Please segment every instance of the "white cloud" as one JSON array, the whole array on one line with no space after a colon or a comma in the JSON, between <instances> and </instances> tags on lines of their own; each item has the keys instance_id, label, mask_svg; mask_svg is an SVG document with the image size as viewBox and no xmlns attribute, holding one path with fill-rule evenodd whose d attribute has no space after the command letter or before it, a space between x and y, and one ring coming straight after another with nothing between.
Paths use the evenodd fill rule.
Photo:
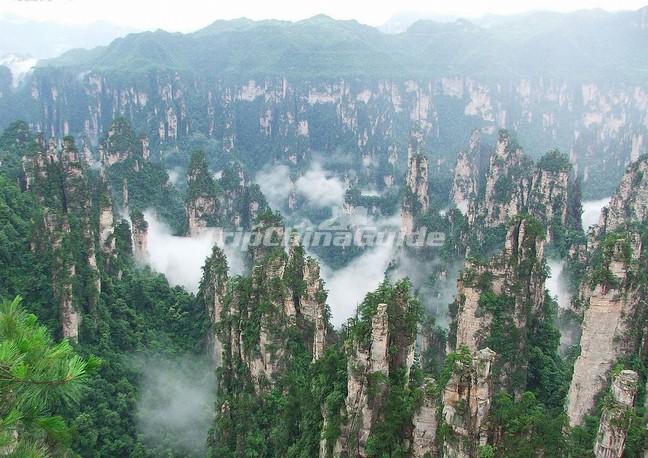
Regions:
<instances>
[{"instance_id":1,"label":"white cloud","mask_svg":"<svg viewBox=\"0 0 648 458\"><path fill-rule=\"evenodd\" d=\"M272 167L266 167L257 173L255 180L259 185L270 206L275 210L282 209L286 204L293 185L290 178L290 171L288 167L283 165Z\"/></svg>"},{"instance_id":2,"label":"white cloud","mask_svg":"<svg viewBox=\"0 0 648 458\"><path fill-rule=\"evenodd\" d=\"M345 187L341 180L331 173L324 170L319 163L314 163L309 171L300 177L295 183L297 194L305 198L310 205L322 208L331 207L340 207L344 203Z\"/></svg>"},{"instance_id":3,"label":"white cloud","mask_svg":"<svg viewBox=\"0 0 648 458\"><path fill-rule=\"evenodd\" d=\"M327 302L331 310L331 321L334 326L339 326L355 314L356 308L362 301L367 293L374 290L384 279L385 271L393 256L393 246L377 246L366 252L341 269L334 271L323 264L321 272L329 293Z\"/></svg>"},{"instance_id":4,"label":"white cloud","mask_svg":"<svg viewBox=\"0 0 648 458\"><path fill-rule=\"evenodd\" d=\"M298 196L305 199L308 205L320 208L333 207L341 207L344 201L345 187L342 181L331 172L324 170L320 164L316 162L308 170L293 183L291 179L290 169L284 165L272 167L267 167L257 173L255 180L259 185L271 207L276 210L284 208L287 204L288 198L293 188Z\"/></svg>"},{"instance_id":5,"label":"white cloud","mask_svg":"<svg viewBox=\"0 0 648 458\"><path fill-rule=\"evenodd\" d=\"M134 358L133 363L142 373L140 394L137 404L136 418L138 431L142 436L143 441L153 447L164 447L166 443L176 450L192 456L204 456L207 448L208 433L213 421L213 406L216 400L216 392L217 382L212 365L207 361L188 355L182 355L175 358L170 358L160 355Z\"/></svg>"},{"instance_id":6,"label":"white cloud","mask_svg":"<svg viewBox=\"0 0 648 458\"><path fill-rule=\"evenodd\" d=\"M585 231L587 231L589 227L593 225L598 224L601 211L603 207L609 204L610 196L602 199L589 201L584 201L582 204L583 209L582 218L582 224Z\"/></svg>"},{"instance_id":7,"label":"white cloud","mask_svg":"<svg viewBox=\"0 0 648 458\"><path fill-rule=\"evenodd\" d=\"M202 269L206 260L211 254L214 245L222 240L216 229L209 229L195 237L184 237L172 235L170 228L157 218L153 212L147 210L144 215L148 225L148 245L147 264L154 270L164 274L172 285L179 285L192 292L197 293L202 275ZM224 250L227 257L228 265L231 273L237 274L243 272L244 266L241 252L225 247Z\"/></svg>"}]
</instances>

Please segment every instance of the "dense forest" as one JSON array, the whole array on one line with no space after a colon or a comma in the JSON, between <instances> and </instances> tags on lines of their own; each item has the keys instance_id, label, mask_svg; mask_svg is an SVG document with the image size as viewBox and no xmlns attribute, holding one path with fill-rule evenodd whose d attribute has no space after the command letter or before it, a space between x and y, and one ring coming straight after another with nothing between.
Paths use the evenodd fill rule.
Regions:
<instances>
[{"instance_id":1,"label":"dense forest","mask_svg":"<svg viewBox=\"0 0 648 458\"><path fill-rule=\"evenodd\" d=\"M322 15L301 21L218 21L193 33L135 32L98 48L73 50L42 62L20 78L0 64L0 257L0 457L172 457L615 458L648 456L648 125L645 51L648 9L629 12L535 13L518 17L448 22L418 21L401 33L388 34L354 21L339 21Z\"/></svg>"},{"instance_id":2,"label":"dense forest","mask_svg":"<svg viewBox=\"0 0 648 458\"><path fill-rule=\"evenodd\" d=\"M352 317L341 326L333 326L319 264L294 235L290 247L249 247L241 274L232 272L226 248L214 247L205 262L199 288L194 292L175 286L145 263L150 212L154 208L176 233L198 236L211 228L244 226L261 235L287 226L281 214L271 211L260 189L235 162L214 178L204 152L193 153L183 188L171 184L164 163L124 119L117 119L102 139L97 153L70 137L48 142L19 121L3 132L0 145L2 272L0 276L3 390L2 445L8 454L103 456L599 456L609 435L623 439L612 444L627 456L640 456L644 447L645 355L643 351L645 272L645 157L629 167L598 227L586 237L581 224L579 180L566 156L552 150L534 164L509 132L501 131L494 147L476 144L476 134L459 154L450 197L455 209L443 211L449 196L428 175L427 155L420 131L412 130L407 171L400 193L371 197L352 187L344 195L347 208L363 207L382 215L400 211L402 230L443 230L447 235L441 248L396 247L383 281L361 301ZM562 258L572 300L562 305L547 289L548 261ZM606 341L597 327L597 308L606 307L606 323L615 310L622 310L605 355L592 350ZM164 391L182 400L191 386L204 386L206 394L190 405L200 410L188 416ZM561 335L569 317L589 344L561 348ZM593 360L602 370L603 384L588 387L573 380L587 375ZM405 279L411 255L426 266L424 274ZM328 257L343 265L363 254L342 251ZM160 383L159 377L181 379L190 373L189 384ZM430 306L446 301L448 316ZM456 292L449 296L443 290L456 281ZM463 258L463 268L452 269Z\"/></svg>"}]
</instances>

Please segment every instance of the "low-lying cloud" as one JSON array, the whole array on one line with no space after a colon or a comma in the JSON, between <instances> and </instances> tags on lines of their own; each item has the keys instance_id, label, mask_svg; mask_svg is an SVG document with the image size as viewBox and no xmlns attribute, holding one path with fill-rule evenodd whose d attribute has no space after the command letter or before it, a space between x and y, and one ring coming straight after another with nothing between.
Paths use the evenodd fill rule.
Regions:
<instances>
[{"instance_id":1,"label":"low-lying cloud","mask_svg":"<svg viewBox=\"0 0 648 458\"><path fill-rule=\"evenodd\" d=\"M395 258L395 267L390 273L390 277L393 281L408 277L418 297L430 315L434 317L437 325L446 329L449 325L448 307L455 299L457 292L457 280L459 272L463 266L463 261L451 263L434 259L430 260L418 258L415 253L401 250ZM436 274L436 278L429 277Z\"/></svg>"},{"instance_id":2,"label":"low-lying cloud","mask_svg":"<svg viewBox=\"0 0 648 458\"><path fill-rule=\"evenodd\" d=\"M314 162L311 168L293 182L291 178L290 169L284 165L265 168L256 174L256 180L269 203L274 209L281 209L286 206L290 193L294 190L297 196L305 199L308 205L319 208L342 206L346 189L344 183L333 173L324 169L320 163Z\"/></svg>"},{"instance_id":3,"label":"low-lying cloud","mask_svg":"<svg viewBox=\"0 0 648 458\"><path fill-rule=\"evenodd\" d=\"M279 165L274 167L266 167L257 173L255 179L269 204L274 209L281 209L286 206L288 198L293 187L290 175L290 169L284 165Z\"/></svg>"},{"instance_id":4,"label":"low-lying cloud","mask_svg":"<svg viewBox=\"0 0 648 458\"><path fill-rule=\"evenodd\" d=\"M561 260L549 259L548 264L550 272L545 284L549 293L556 301L558 305L558 326L560 334L560 353L564 355L569 349L573 345L577 344L580 339L580 324L572 312L571 303L571 296L569 288L569 279L565 269L565 261Z\"/></svg>"},{"instance_id":5,"label":"low-lying cloud","mask_svg":"<svg viewBox=\"0 0 648 458\"><path fill-rule=\"evenodd\" d=\"M385 272L393 256L393 246L377 246L357 257L342 269L334 270L323 264L321 271L326 287L329 292L327 302L330 307L332 324L337 327L355 314L357 307L363 300L367 293L374 290L385 279Z\"/></svg>"},{"instance_id":6,"label":"low-lying cloud","mask_svg":"<svg viewBox=\"0 0 648 458\"><path fill-rule=\"evenodd\" d=\"M585 201L582 204L583 211L582 216L582 224L585 231L592 225L598 224L601 211L603 207L609 204L610 196L602 199L597 200Z\"/></svg>"},{"instance_id":7,"label":"low-lying cloud","mask_svg":"<svg viewBox=\"0 0 648 458\"><path fill-rule=\"evenodd\" d=\"M174 236L167 225L160 221L152 211L146 211L144 215L148 225L148 251L145 261L152 269L165 275L171 285L179 285L192 292L197 293L202 276L202 269L206 260L211 254L214 245L221 241L217 229L206 229L202 234L192 237ZM231 273L241 273L244 267L241 253L224 247Z\"/></svg>"},{"instance_id":8,"label":"low-lying cloud","mask_svg":"<svg viewBox=\"0 0 648 458\"><path fill-rule=\"evenodd\" d=\"M136 420L138 432L145 444L155 450L161 451L169 449L184 456L205 456L206 444L209 429L212 425L217 383L212 364L207 360L187 355L171 358L160 355L135 357L133 364L141 374L140 385L140 394L137 404Z\"/></svg>"},{"instance_id":9,"label":"low-lying cloud","mask_svg":"<svg viewBox=\"0 0 648 458\"><path fill-rule=\"evenodd\" d=\"M306 198L309 204L319 208L322 208L342 205L344 201L345 191L345 187L341 180L331 173L324 170L318 163L314 163L309 171L299 177L295 184L295 188L298 195Z\"/></svg>"}]
</instances>

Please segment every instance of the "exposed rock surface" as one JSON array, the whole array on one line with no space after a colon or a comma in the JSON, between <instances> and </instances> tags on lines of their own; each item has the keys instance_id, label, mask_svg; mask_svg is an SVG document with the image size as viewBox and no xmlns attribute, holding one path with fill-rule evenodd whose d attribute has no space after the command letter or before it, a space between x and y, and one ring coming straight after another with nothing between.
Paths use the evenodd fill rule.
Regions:
<instances>
[{"instance_id":1,"label":"exposed rock surface","mask_svg":"<svg viewBox=\"0 0 648 458\"><path fill-rule=\"evenodd\" d=\"M98 264L98 253L111 252L113 224L110 195L105 187L100 187L99 197L100 210L97 216L92 212L93 203L88 180L88 165L82 154L78 151L71 137L66 137L60 144L51 138L46 147L42 141L37 142L38 150L22 158L26 189L33 193L44 208L42 226L46 242L35 248L53 258L52 277L52 286L59 303L59 316L62 336L72 339L78 338L82 310L93 312L98 300L101 286ZM79 282L86 291L82 298L77 296ZM80 238L81 246L72 246L75 235ZM85 273L78 277L80 271Z\"/></svg>"},{"instance_id":2,"label":"exposed rock surface","mask_svg":"<svg viewBox=\"0 0 648 458\"><path fill-rule=\"evenodd\" d=\"M435 394L436 382L432 379L427 378L424 382L423 387L423 399L421 405L414 415L412 422L413 426L412 443L410 453L413 458L425 458L427 456L438 456L436 441L436 437L438 425L438 412L439 408L438 403L439 399Z\"/></svg>"},{"instance_id":3,"label":"exposed rock surface","mask_svg":"<svg viewBox=\"0 0 648 458\"><path fill-rule=\"evenodd\" d=\"M614 377L608 399L603 408L594 450L595 458L619 458L623 456L624 449L629 423L629 417L634 405L639 377L636 372L629 370L624 370Z\"/></svg>"},{"instance_id":4,"label":"exposed rock surface","mask_svg":"<svg viewBox=\"0 0 648 458\"><path fill-rule=\"evenodd\" d=\"M344 422L334 448L334 456L367 456L367 442L377 424L382 421L385 413L383 407L389 393L394 374L405 374L404 384L409 382L409 371L413 362L413 355L416 337L416 325L412 326L410 314L416 309L416 305L410 302L407 289L397 283L391 304L380 303L365 312L371 314L358 317L364 324L362 329L366 329L366 334L356 335L347 341L345 347L348 368L347 395L343 409Z\"/></svg>"},{"instance_id":5,"label":"exposed rock surface","mask_svg":"<svg viewBox=\"0 0 648 458\"><path fill-rule=\"evenodd\" d=\"M497 296L503 296L512 302L508 314L520 336L520 345L524 345L524 336L527 332L527 325L532 316L539 313L544 302L544 284L545 280L544 263L544 232L539 232L537 221L527 218L521 218L511 224L507 236L504 250L485 264L476 264L468 259L463 273L458 282L456 325L456 340L454 348L465 346L472 351L484 348L485 340L490 334L492 312L482 301L482 294L490 292Z\"/></svg>"},{"instance_id":6,"label":"exposed rock surface","mask_svg":"<svg viewBox=\"0 0 648 458\"><path fill-rule=\"evenodd\" d=\"M423 132L419 129L414 129L411 134L408 152L408 157L406 181L406 193L403 202L401 212L401 229L404 235L410 235L415 229L415 218L426 213L429 207L429 197L428 193L429 181L428 161L423 152Z\"/></svg>"},{"instance_id":7,"label":"exposed rock surface","mask_svg":"<svg viewBox=\"0 0 648 458\"><path fill-rule=\"evenodd\" d=\"M319 267L314 259L305 257L303 247L293 246L288 255L279 247L266 251L259 251L254 255L251 279L228 278L228 268L224 253L217 247L213 248L212 256L207 260L199 295L202 299L212 322L213 330L210 342L215 361L234 373L234 366L244 364L257 391L271 386L277 375L282 372L286 364L284 359L289 329L295 326L301 330L315 360L324 354L329 326L325 292L319 274Z\"/></svg>"},{"instance_id":8,"label":"exposed rock surface","mask_svg":"<svg viewBox=\"0 0 648 458\"><path fill-rule=\"evenodd\" d=\"M466 116L487 135L493 135L499 127L528 132L527 138L536 140L528 148L538 152L554 145L572 153L581 166L597 163L586 170L588 180L606 177L612 167L614 177L621 175L621 165L647 151L645 113L648 103L646 85L583 83L543 78L511 80L509 85L465 76L441 77L425 80L354 79L301 81L284 75L259 79L232 82L202 78L170 71L155 71L150 84L135 84L98 71L85 72L79 76L76 70L73 76L68 73L36 72L31 83L31 91L24 91L29 103L12 104L17 112L11 119L26 118L43 132L59 136L69 133L83 133L90 139L98 139L108 128L115 113L123 113L143 131L156 133L151 142L173 144L199 134L222 143L224 152L234 151L241 145L243 150L252 138L257 145L266 144L272 159L296 162L306 156L308 148L328 152L345 145L357 145L358 157L388 158L390 144L405 142L412 123L420 123L431 141L437 144L456 144L456 139L466 135L464 124L455 121ZM33 105L34 109L22 114L21 107ZM307 121L316 116L320 123L314 126ZM334 131L334 136L320 134Z\"/></svg>"},{"instance_id":9,"label":"exposed rock surface","mask_svg":"<svg viewBox=\"0 0 648 458\"><path fill-rule=\"evenodd\" d=\"M366 456L365 447L380 408L385 392L386 379L389 374L388 352L389 334L389 325L386 304L379 304L375 314L371 320L371 337L368 346L356 341L349 350L347 397L345 401L345 408L347 419L335 447L335 454L347 456ZM374 392L373 396L368 395L370 390Z\"/></svg>"},{"instance_id":10,"label":"exposed rock surface","mask_svg":"<svg viewBox=\"0 0 648 458\"><path fill-rule=\"evenodd\" d=\"M449 430L445 438L443 446L444 456L455 458L466 458L476 456L479 446L486 444L487 432L485 421L489 414L492 399L493 385L491 375L491 369L496 357L496 353L488 348L484 348L456 361L452 376L444 389L443 398L443 410L442 417Z\"/></svg>"},{"instance_id":11,"label":"exposed rock surface","mask_svg":"<svg viewBox=\"0 0 648 458\"><path fill-rule=\"evenodd\" d=\"M641 170L646 169L646 160L642 159L628 167L616 193L611 200L610 206L602 210L600 225L590 232L587 256L588 269L580 288L580 298L585 308L580 346L581 352L575 364L567 402L567 414L572 425L579 425L594 406L597 398L609 384L611 370L619 359L641 349L641 343L638 339L645 331L641 317L645 310L646 285L641 282L639 272L646 268L646 248L641 231L631 224L644 222L648 215L645 211L645 193L647 180Z\"/></svg>"},{"instance_id":12,"label":"exposed rock surface","mask_svg":"<svg viewBox=\"0 0 648 458\"><path fill-rule=\"evenodd\" d=\"M521 212L527 200L531 179L530 169L531 165L530 161L524 154L520 146L512 140L507 132L501 130L495 150L490 160L487 172L483 198L481 204L477 210L478 215L469 215L469 219L474 222L477 216L486 227L492 227L507 223L508 218Z\"/></svg>"},{"instance_id":13,"label":"exposed rock surface","mask_svg":"<svg viewBox=\"0 0 648 458\"><path fill-rule=\"evenodd\" d=\"M476 199L479 192L479 186L481 178L480 166L480 131L474 130L471 134L467 148L462 149L458 156L454 171L453 183L450 198L463 213L467 214L470 203Z\"/></svg>"},{"instance_id":14,"label":"exposed rock surface","mask_svg":"<svg viewBox=\"0 0 648 458\"><path fill-rule=\"evenodd\" d=\"M131 223L131 229L133 245L133 256L139 261L145 261L148 257L148 224L142 212L138 210L133 210L130 215Z\"/></svg>"},{"instance_id":15,"label":"exposed rock surface","mask_svg":"<svg viewBox=\"0 0 648 458\"><path fill-rule=\"evenodd\" d=\"M648 220L648 157L644 157L633 163L627 168L615 194L612 197L608 206L603 209L600 219L599 226L599 231L606 232L610 232L615 230L626 223L633 221L638 221L640 222Z\"/></svg>"}]
</instances>

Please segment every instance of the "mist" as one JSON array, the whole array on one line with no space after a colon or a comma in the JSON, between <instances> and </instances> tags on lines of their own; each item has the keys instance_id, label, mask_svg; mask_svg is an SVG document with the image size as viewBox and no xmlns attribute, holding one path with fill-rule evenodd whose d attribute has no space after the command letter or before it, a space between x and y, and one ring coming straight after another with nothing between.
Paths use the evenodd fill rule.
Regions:
<instances>
[{"instance_id":1,"label":"mist","mask_svg":"<svg viewBox=\"0 0 648 458\"><path fill-rule=\"evenodd\" d=\"M412 252L401 250L395 258L395 267L390 273L390 278L395 281L407 277L411 282L417 296L424 306L429 314L434 317L437 325L446 329L449 325L448 307L454 300L457 293L457 280L459 272L463 266L463 262L459 260L450 264L445 262L433 260L423 260L419 258ZM444 276L440 272L436 279L431 279L430 276L439 266L444 268Z\"/></svg>"},{"instance_id":2,"label":"mist","mask_svg":"<svg viewBox=\"0 0 648 458\"><path fill-rule=\"evenodd\" d=\"M148 252L145 262L154 270L165 275L171 285L176 286L181 286L193 293L197 293L202 276L202 271L206 258L210 256L214 245L222 241L217 228L208 228L200 235L192 237L175 236L167 225L158 219L153 211L145 211L144 215L148 225ZM221 245L227 257L228 265L231 273L235 274L242 273L244 269L244 262L241 252Z\"/></svg>"},{"instance_id":3,"label":"mist","mask_svg":"<svg viewBox=\"0 0 648 458\"><path fill-rule=\"evenodd\" d=\"M582 216L582 222L583 228L586 232L589 227L593 225L598 224L601 211L603 207L609 204L610 196L602 199L597 200L585 201L582 204L583 211Z\"/></svg>"},{"instance_id":4,"label":"mist","mask_svg":"<svg viewBox=\"0 0 648 458\"><path fill-rule=\"evenodd\" d=\"M299 177L295 184L297 194L305 198L309 204L319 208L338 206L342 206L344 199L346 189L341 180L330 172L325 171L320 164L316 162L311 167L303 176Z\"/></svg>"},{"instance_id":5,"label":"mist","mask_svg":"<svg viewBox=\"0 0 648 458\"><path fill-rule=\"evenodd\" d=\"M267 167L258 172L255 179L272 208L281 209L286 206L290 193L294 190L298 197L305 199L307 205L318 208L339 207L343 204L346 189L344 183L332 172L325 170L319 162L313 162L311 168L293 182L291 178L290 169L284 165L280 165L273 167Z\"/></svg>"},{"instance_id":6,"label":"mist","mask_svg":"<svg viewBox=\"0 0 648 458\"><path fill-rule=\"evenodd\" d=\"M385 272L393 256L393 246L388 244L384 246L375 246L353 260L346 266L336 271L330 269L327 265L322 263L321 274L326 284L326 288L329 292L327 301L331 311L331 321L334 326L338 327L355 314L357 307L363 300L366 294L375 289L385 279Z\"/></svg>"},{"instance_id":7,"label":"mist","mask_svg":"<svg viewBox=\"0 0 648 458\"><path fill-rule=\"evenodd\" d=\"M269 204L274 209L281 209L285 207L289 196L293 186L290 175L290 169L284 165L279 165L274 167L266 167L257 173L255 179Z\"/></svg>"},{"instance_id":8,"label":"mist","mask_svg":"<svg viewBox=\"0 0 648 458\"><path fill-rule=\"evenodd\" d=\"M141 374L140 387L140 394L137 404L136 419L138 432L144 444L159 451L170 449L185 456L205 456L208 433L213 421L217 382L213 366L209 361L189 355L170 358L163 355L149 355L135 357L132 363Z\"/></svg>"},{"instance_id":9,"label":"mist","mask_svg":"<svg viewBox=\"0 0 648 458\"><path fill-rule=\"evenodd\" d=\"M571 301L571 295L569 291L568 280L567 274L564 269L565 264L564 260L549 259L547 262L550 272L545 285L549 293L556 301L558 305L558 314L557 323L560 334L560 345L559 350L561 355L565 355L568 349L573 345L579 344L580 336L580 325L572 312Z\"/></svg>"}]
</instances>

